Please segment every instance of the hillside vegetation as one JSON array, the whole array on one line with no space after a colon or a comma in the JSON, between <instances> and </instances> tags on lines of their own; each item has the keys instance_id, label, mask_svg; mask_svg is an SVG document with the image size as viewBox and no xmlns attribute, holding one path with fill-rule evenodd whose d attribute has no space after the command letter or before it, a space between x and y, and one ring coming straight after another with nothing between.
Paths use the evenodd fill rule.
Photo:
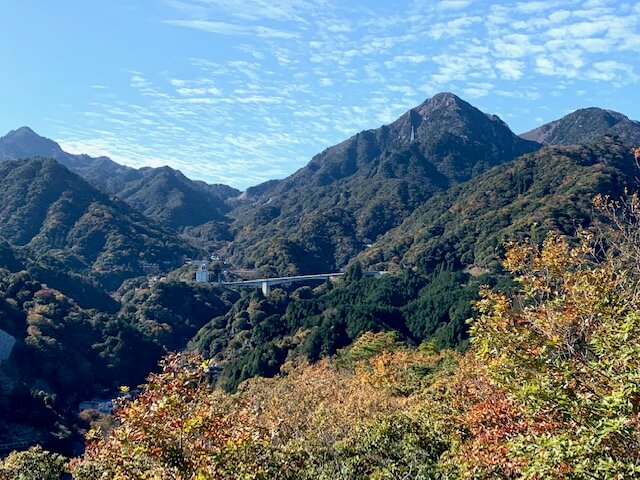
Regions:
<instances>
[{"instance_id":1,"label":"hillside vegetation","mask_svg":"<svg viewBox=\"0 0 640 480\"><path fill-rule=\"evenodd\" d=\"M28 429L33 440L65 452L72 451L74 443L79 441L78 434L81 424L75 414L79 403L94 396L111 398L121 385L137 386L152 371L156 370L159 359L169 351L183 349L194 334L213 318L225 314L237 299L237 294L217 288L171 281L154 283L140 282L128 289L119 302L103 293L98 299L70 277L67 290L79 289L77 293L89 296L95 307L83 307L74 298L55 289L35 276L41 272L38 268L25 270L18 263L13 270L0 267L0 329L16 339L9 360L3 361L0 377L0 433Z\"/></svg>"},{"instance_id":2,"label":"hillside vegetation","mask_svg":"<svg viewBox=\"0 0 640 480\"><path fill-rule=\"evenodd\" d=\"M212 359L221 370L217 377L217 384L227 390L234 390L241 381L256 376L274 376L288 359L303 358L313 362L331 355L354 342L365 332L390 332L409 344L415 345L427 340L439 348L450 347L462 349L468 344L465 321L471 314L471 301L476 298L481 284L500 285L502 280L488 277L474 278L464 272L441 271L425 276L408 272L401 276L387 276L379 279L361 278L357 268L351 268L343 282L334 285L326 284L316 288L302 287L292 291L278 289L266 298L259 292L244 294L225 315L215 318L201 329L190 344L206 358Z\"/></svg>"},{"instance_id":3,"label":"hillside vegetation","mask_svg":"<svg viewBox=\"0 0 640 480\"><path fill-rule=\"evenodd\" d=\"M563 147L547 147L535 153L525 155L505 165L497 167L426 202L409 216L404 223L384 236L371 248L362 253L359 258L364 264L373 268L400 268L415 267L421 271L429 272L443 264L454 269L474 267L494 268L503 252L504 241L529 236L540 241L550 229L572 234L580 227L587 227L593 219L592 198L599 193L618 197L628 188L636 188L635 163L629 146L612 137L604 137L589 144Z\"/></svg>"},{"instance_id":4,"label":"hillside vegetation","mask_svg":"<svg viewBox=\"0 0 640 480\"><path fill-rule=\"evenodd\" d=\"M521 154L539 149L539 144L519 139L499 118L483 113L452 94L443 93L433 97L390 124L377 129L364 131L314 157L308 165L289 177L257 190L258 194L249 205L233 210L235 238L225 250L233 261L260 269L265 273L281 274L334 271L346 265L351 258L384 233L399 223L433 194L465 181L493 166L506 162Z\"/></svg>"},{"instance_id":5,"label":"hillside vegetation","mask_svg":"<svg viewBox=\"0 0 640 480\"><path fill-rule=\"evenodd\" d=\"M637 227L638 197L632 197L620 219L633 221L609 236L616 244L605 256L594 255L600 243L587 234L575 245L558 233L549 233L541 247L527 242L510 246L503 266L518 278L518 288L511 294L483 290L471 328L471 349L463 355L449 351L435 352L429 344L411 349L389 334L367 334L332 358L312 366L291 364L276 379L248 381L232 396L210 387L208 365L195 358L168 357L161 374L152 376L144 393L117 412L121 423L109 437L92 439L85 458L71 466L76 479L92 479L104 475L114 479L150 476L157 478L289 478L294 479L341 478L493 479L552 478L564 479L635 478L640 474L638 416L639 300L637 289L640 261L637 244L629 244L627 233ZM601 196L595 206L616 217L620 206Z\"/></svg>"},{"instance_id":6,"label":"hillside vegetation","mask_svg":"<svg viewBox=\"0 0 640 480\"><path fill-rule=\"evenodd\" d=\"M127 278L144 274L146 265L155 264L164 270L180 265L182 258L196 252L174 236L121 201L107 196L53 160L37 158L26 161L13 161L0 163L0 237L16 246L25 247L27 255L64 272L77 272L94 279L110 290L114 290Z\"/></svg>"}]
</instances>

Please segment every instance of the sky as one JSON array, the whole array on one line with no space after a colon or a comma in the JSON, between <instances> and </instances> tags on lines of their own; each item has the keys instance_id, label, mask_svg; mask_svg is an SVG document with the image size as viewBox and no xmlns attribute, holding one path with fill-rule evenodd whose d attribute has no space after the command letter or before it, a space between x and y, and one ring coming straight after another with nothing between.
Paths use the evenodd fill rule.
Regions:
<instances>
[{"instance_id":1,"label":"sky","mask_svg":"<svg viewBox=\"0 0 640 480\"><path fill-rule=\"evenodd\" d=\"M133 167L170 165L193 178L243 188L271 179L285 177L306 164L316 154L362 130L385 125L438 92L449 90L487 113L497 114L518 134L583 107L594 106L615 110L640 121L640 1L591 0L531 1L465 0L348 1L332 0L0 0L0 135L26 124L41 135L56 140L67 152L106 156Z\"/></svg>"}]
</instances>

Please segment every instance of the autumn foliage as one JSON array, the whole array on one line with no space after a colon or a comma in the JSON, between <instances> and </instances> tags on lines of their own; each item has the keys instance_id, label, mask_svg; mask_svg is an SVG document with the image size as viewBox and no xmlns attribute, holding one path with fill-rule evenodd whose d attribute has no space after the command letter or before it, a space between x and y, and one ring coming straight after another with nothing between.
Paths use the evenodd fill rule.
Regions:
<instances>
[{"instance_id":1,"label":"autumn foliage","mask_svg":"<svg viewBox=\"0 0 640 480\"><path fill-rule=\"evenodd\" d=\"M481 314L471 326L475 356L485 365L488 378L496 390L496 398L505 399L497 412L494 404L488 409L506 416L500 423L498 441L504 458L486 458L486 462L476 462L470 470L478 474L495 469L502 478L634 478L640 471L640 432L637 427L640 347L640 319L635 272L624 268L615 252L602 257L594 247L593 239L587 234L574 246L567 239L551 233L541 247L530 244L511 245L504 266L517 276L521 290L512 297L486 290L477 306ZM481 444L484 449L491 441ZM471 448L472 455L479 450Z\"/></svg>"},{"instance_id":2,"label":"autumn foliage","mask_svg":"<svg viewBox=\"0 0 640 480\"><path fill-rule=\"evenodd\" d=\"M354 479L455 479L640 478L640 258L634 229L629 227L640 211L638 197L630 196L622 203L598 197L594 207L615 226L605 234L584 232L573 240L551 232L541 245L530 242L509 244L503 267L515 276L520 287L512 294L485 289L476 305L478 314L470 323L472 346L466 354L436 350L430 344L409 348L389 333L366 334L348 348L313 365L288 363L276 378L256 378L243 383L234 395L211 388L208 365L193 355L172 355L165 360L162 373L151 376L143 394L122 405L117 414L120 424L108 439L96 434L84 458L73 464L74 478L213 479Z\"/></svg>"}]
</instances>

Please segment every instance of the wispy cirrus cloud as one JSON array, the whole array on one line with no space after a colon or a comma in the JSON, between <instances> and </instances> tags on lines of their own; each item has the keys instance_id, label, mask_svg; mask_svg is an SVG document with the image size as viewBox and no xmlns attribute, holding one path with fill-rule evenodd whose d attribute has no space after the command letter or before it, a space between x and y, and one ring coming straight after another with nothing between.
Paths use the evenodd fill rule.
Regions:
<instances>
[{"instance_id":1,"label":"wispy cirrus cloud","mask_svg":"<svg viewBox=\"0 0 640 480\"><path fill-rule=\"evenodd\" d=\"M215 33L225 35L235 36L239 35L252 36L269 39L288 39L299 38L298 34L259 25L251 26L235 24L225 22L205 20L166 20L165 23L175 26L194 29L204 31L210 33Z\"/></svg>"},{"instance_id":2,"label":"wispy cirrus cloud","mask_svg":"<svg viewBox=\"0 0 640 480\"><path fill-rule=\"evenodd\" d=\"M85 147L87 152L108 152L121 161L140 166L164 161L197 178L244 187L274 177L283 177L306 163L313 154L365 128L372 128L391 120L440 90L452 91L510 119L524 118L520 130L530 129L535 118L549 118L568 94L597 100L637 84L640 53L640 3L605 0L543 0L511 2L468 0L417 0L378 6L333 0L165 0L166 9L160 23L178 35L198 35L198 51L181 59L180 69L139 67L126 73L130 95L119 95L108 85L91 89L95 101L83 109L84 127L61 126L59 137L75 148ZM600 88L605 82L610 92Z\"/></svg>"}]
</instances>

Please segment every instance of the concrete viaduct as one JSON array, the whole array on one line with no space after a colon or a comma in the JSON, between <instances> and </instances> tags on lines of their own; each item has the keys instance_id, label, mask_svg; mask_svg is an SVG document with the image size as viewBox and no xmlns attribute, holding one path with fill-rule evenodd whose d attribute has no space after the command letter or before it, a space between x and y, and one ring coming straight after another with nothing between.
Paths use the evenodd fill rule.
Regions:
<instances>
[{"instance_id":1,"label":"concrete viaduct","mask_svg":"<svg viewBox=\"0 0 640 480\"><path fill-rule=\"evenodd\" d=\"M344 272L336 272L334 273L315 274L294 276L249 280L228 282L220 282L217 284L232 287L260 287L265 296L269 294L272 286L313 280L324 281L346 275ZM363 272L363 276L379 276L388 272L370 271Z\"/></svg>"}]
</instances>

